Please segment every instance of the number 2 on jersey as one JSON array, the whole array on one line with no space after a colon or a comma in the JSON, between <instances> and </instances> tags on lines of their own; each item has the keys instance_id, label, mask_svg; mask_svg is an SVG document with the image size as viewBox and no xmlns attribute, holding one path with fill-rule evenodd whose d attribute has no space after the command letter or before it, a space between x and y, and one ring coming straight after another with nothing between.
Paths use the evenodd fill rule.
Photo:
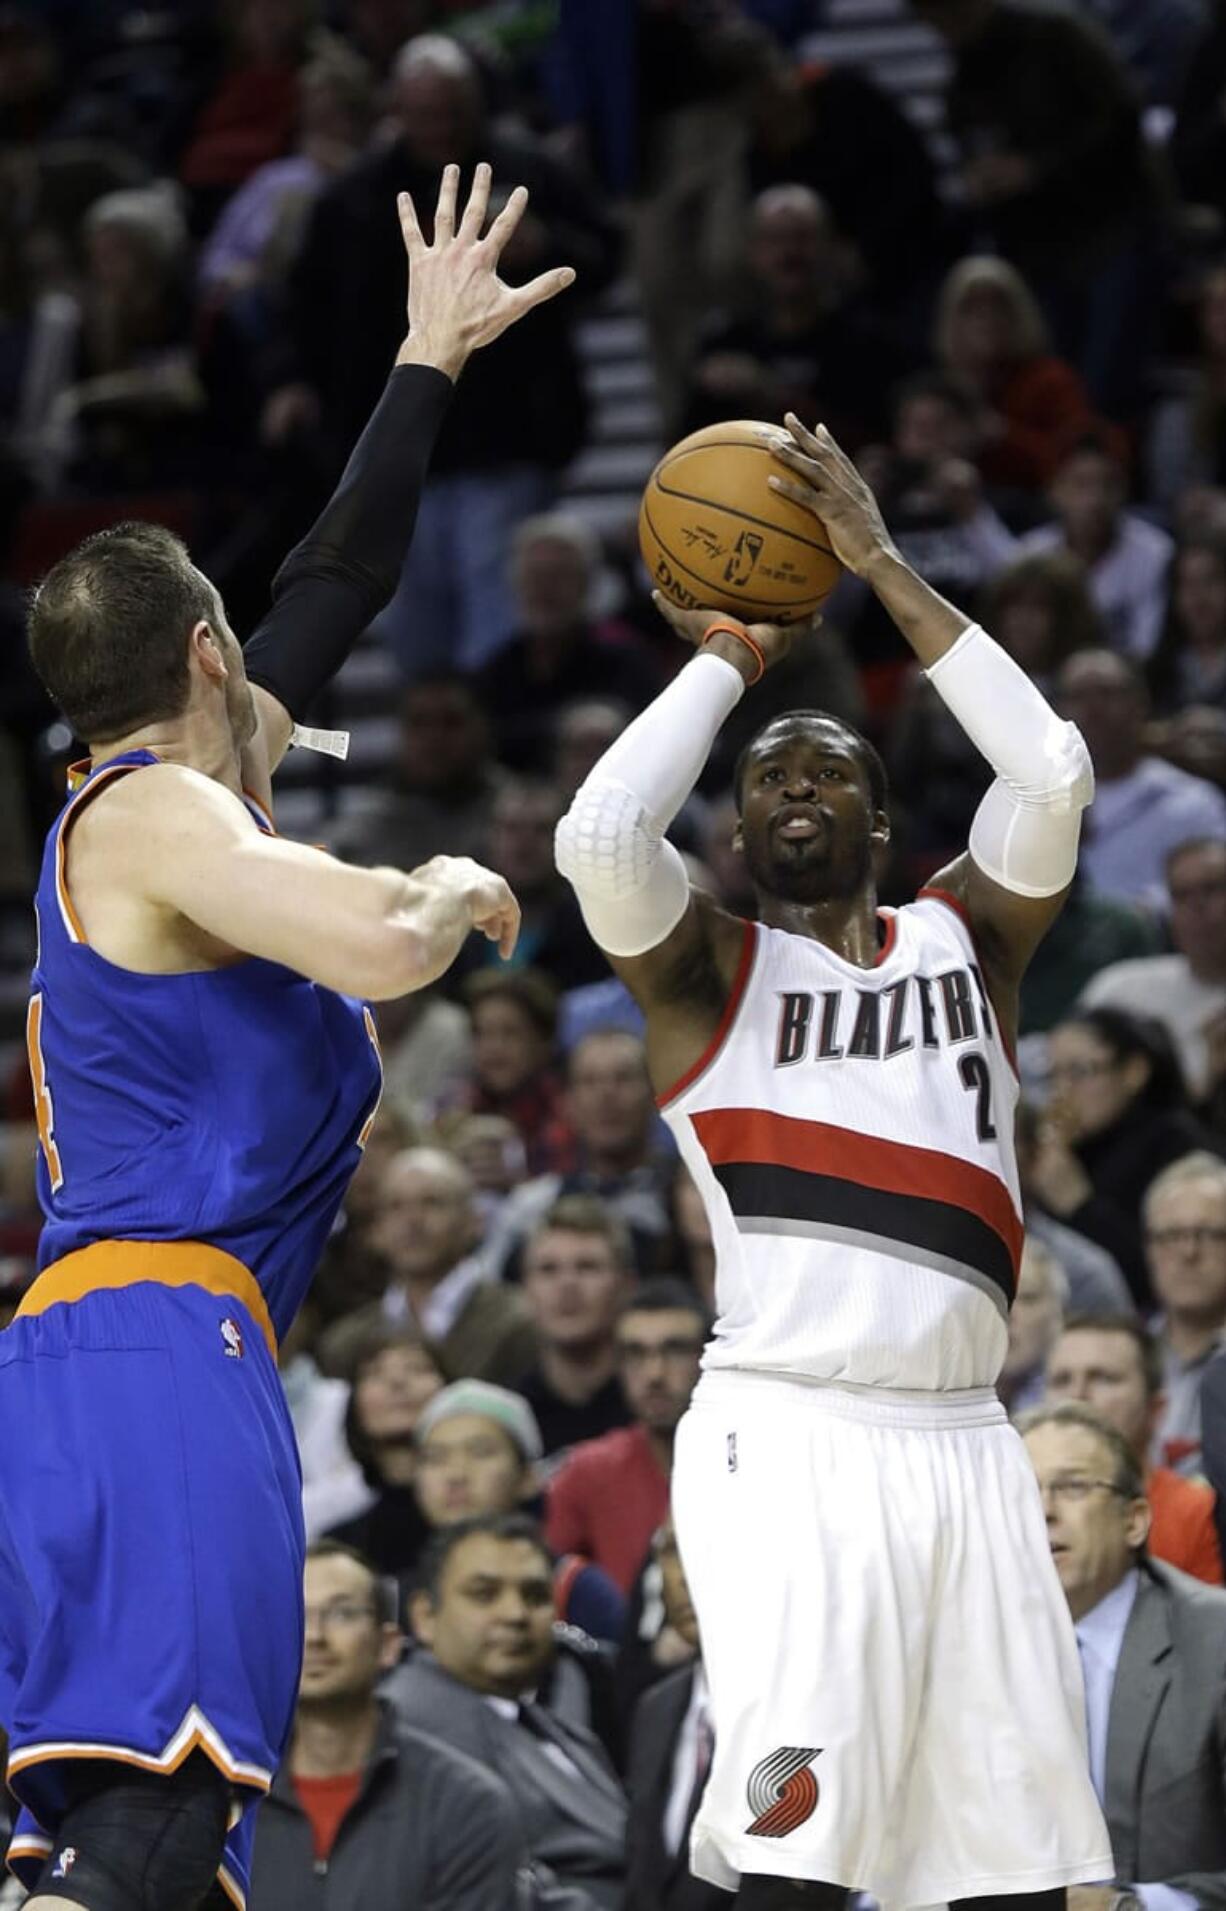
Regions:
<instances>
[{"instance_id":1,"label":"number 2 on jersey","mask_svg":"<svg viewBox=\"0 0 1226 1911\"><path fill-rule=\"evenodd\" d=\"M33 1089L37 1128L49 1175L52 1191L58 1191L64 1179L60 1155L54 1136L54 1112L51 1094L47 1081L41 1038L43 1001L42 992L36 992L30 998L27 1017L27 1046Z\"/></svg>"},{"instance_id":2,"label":"number 2 on jersey","mask_svg":"<svg viewBox=\"0 0 1226 1911\"><path fill-rule=\"evenodd\" d=\"M987 1062L981 1053L972 1051L963 1055L959 1062L959 1073L966 1090L976 1093L976 1125L978 1139L982 1142L997 1140L997 1130L991 1115L991 1078Z\"/></svg>"}]
</instances>

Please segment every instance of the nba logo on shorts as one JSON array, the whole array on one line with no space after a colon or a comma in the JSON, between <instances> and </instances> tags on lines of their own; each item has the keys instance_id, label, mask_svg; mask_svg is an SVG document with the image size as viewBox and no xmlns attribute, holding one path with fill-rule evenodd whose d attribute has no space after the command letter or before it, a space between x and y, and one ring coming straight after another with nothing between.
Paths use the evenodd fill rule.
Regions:
<instances>
[{"instance_id":1,"label":"nba logo on shorts","mask_svg":"<svg viewBox=\"0 0 1226 1911\"><path fill-rule=\"evenodd\" d=\"M746 1834L764 1837L785 1837L809 1819L816 1808L819 1796L818 1782L812 1768L812 1762L820 1753L820 1748L782 1747L758 1763L751 1773L748 1782L748 1799L755 1816Z\"/></svg>"},{"instance_id":2,"label":"nba logo on shorts","mask_svg":"<svg viewBox=\"0 0 1226 1911\"><path fill-rule=\"evenodd\" d=\"M234 1318L226 1316L220 1323L220 1330L224 1345L224 1351L227 1357L241 1359L244 1353L244 1346L241 1330Z\"/></svg>"},{"instance_id":3,"label":"nba logo on shorts","mask_svg":"<svg viewBox=\"0 0 1226 1911\"><path fill-rule=\"evenodd\" d=\"M77 1857L77 1850L73 1847L66 1847L60 1852L55 1865L50 1875L53 1880L61 1880L66 1878L75 1864Z\"/></svg>"}]
</instances>

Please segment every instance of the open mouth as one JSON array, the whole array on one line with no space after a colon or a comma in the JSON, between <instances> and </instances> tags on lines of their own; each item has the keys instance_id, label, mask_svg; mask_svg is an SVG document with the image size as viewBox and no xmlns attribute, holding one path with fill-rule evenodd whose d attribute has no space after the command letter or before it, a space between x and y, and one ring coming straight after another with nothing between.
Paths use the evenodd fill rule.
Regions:
<instances>
[{"instance_id":1,"label":"open mouth","mask_svg":"<svg viewBox=\"0 0 1226 1911\"><path fill-rule=\"evenodd\" d=\"M824 817L810 805L796 804L787 806L779 812L774 822L774 831L780 839L803 841L817 836L825 827Z\"/></svg>"}]
</instances>

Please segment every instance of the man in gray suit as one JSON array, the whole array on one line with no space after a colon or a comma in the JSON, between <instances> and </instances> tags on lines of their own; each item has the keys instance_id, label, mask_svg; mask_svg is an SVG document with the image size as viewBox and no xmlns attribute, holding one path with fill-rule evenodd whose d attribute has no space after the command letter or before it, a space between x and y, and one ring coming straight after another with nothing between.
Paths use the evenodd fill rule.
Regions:
<instances>
[{"instance_id":1,"label":"man in gray suit","mask_svg":"<svg viewBox=\"0 0 1226 1911\"><path fill-rule=\"evenodd\" d=\"M548 1885L541 1899L554 1911L622 1911L624 1899L626 1803L619 1781L596 1735L539 1706L535 1696L550 1667L554 1651L553 1561L536 1525L521 1514L474 1518L437 1532L421 1563L421 1588L411 1603L411 1623L422 1648L393 1677L391 1693L407 1723L476 1759L501 1778L521 1805L521 1832L537 1877Z\"/></svg>"},{"instance_id":2,"label":"man in gray suit","mask_svg":"<svg viewBox=\"0 0 1226 1911\"><path fill-rule=\"evenodd\" d=\"M1087 1406L1072 1402L1040 1409L1019 1422L1043 1496L1052 1555L1075 1623L1085 1682L1091 1774L1109 1825L1116 1874L1114 1883L1069 1888L1069 1911L1226 1911L1226 1595L1146 1556L1150 1514L1138 1461L1121 1434Z\"/></svg>"}]
</instances>

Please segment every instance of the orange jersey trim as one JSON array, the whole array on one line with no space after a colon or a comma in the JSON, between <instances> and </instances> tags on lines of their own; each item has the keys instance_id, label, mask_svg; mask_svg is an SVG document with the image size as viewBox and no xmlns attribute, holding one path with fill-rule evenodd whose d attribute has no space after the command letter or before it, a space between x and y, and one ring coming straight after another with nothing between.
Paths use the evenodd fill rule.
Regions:
<instances>
[{"instance_id":1,"label":"orange jersey trim","mask_svg":"<svg viewBox=\"0 0 1226 1911\"><path fill-rule=\"evenodd\" d=\"M268 1770L232 1759L218 1733L194 1706L162 1755L143 1753L129 1747L92 1742L66 1741L40 1743L12 1753L6 1770L9 1779L34 1765L62 1760L99 1759L126 1764L161 1775L171 1775L198 1749L231 1784L265 1795L271 1787L272 1775Z\"/></svg>"},{"instance_id":2,"label":"orange jersey trim","mask_svg":"<svg viewBox=\"0 0 1226 1911\"><path fill-rule=\"evenodd\" d=\"M90 782L78 786L61 816L56 836L55 875L58 902L70 940L88 946L88 939L69 895L66 878L66 840L68 829L81 809L114 777L148 766L128 763L117 763L100 769Z\"/></svg>"},{"instance_id":3,"label":"orange jersey trim","mask_svg":"<svg viewBox=\"0 0 1226 1911\"><path fill-rule=\"evenodd\" d=\"M50 1264L36 1279L18 1306L17 1315L37 1316L56 1304L77 1302L94 1292L151 1281L172 1287L196 1285L215 1295L239 1300L261 1331L275 1360L278 1351L276 1335L263 1292L251 1271L235 1257L207 1243L191 1241L106 1240L75 1251Z\"/></svg>"}]
</instances>

